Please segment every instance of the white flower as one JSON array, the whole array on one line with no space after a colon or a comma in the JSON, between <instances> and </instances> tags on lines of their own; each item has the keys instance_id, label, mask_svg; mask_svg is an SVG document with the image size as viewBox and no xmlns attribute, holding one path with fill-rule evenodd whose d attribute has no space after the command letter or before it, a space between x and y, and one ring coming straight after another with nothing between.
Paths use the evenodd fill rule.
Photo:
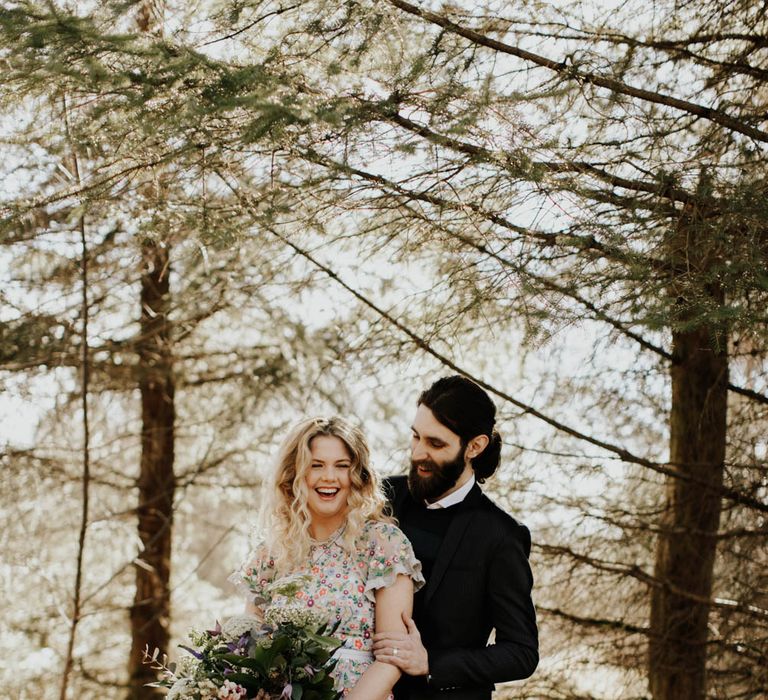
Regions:
<instances>
[{"instance_id":1,"label":"white flower","mask_svg":"<svg viewBox=\"0 0 768 700\"><path fill-rule=\"evenodd\" d=\"M261 623L256 617L244 614L231 617L224 622L221 628L223 636L229 640L236 640L243 636L246 632L251 632L253 636L257 636Z\"/></svg>"},{"instance_id":2,"label":"white flower","mask_svg":"<svg viewBox=\"0 0 768 700\"><path fill-rule=\"evenodd\" d=\"M198 692L199 690L201 700L217 700L218 694L218 688L210 679L205 679L198 682L197 686Z\"/></svg>"},{"instance_id":3,"label":"white flower","mask_svg":"<svg viewBox=\"0 0 768 700\"><path fill-rule=\"evenodd\" d=\"M317 628L325 622L327 622L327 611L309 608L303 605L288 605L286 606L275 606L268 609L265 614L265 622L272 625L285 624L289 623L302 628Z\"/></svg>"},{"instance_id":4,"label":"white flower","mask_svg":"<svg viewBox=\"0 0 768 700\"><path fill-rule=\"evenodd\" d=\"M166 700L190 700L194 698L197 685L193 679L189 678L180 678L172 684L166 697Z\"/></svg>"},{"instance_id":5,"label":"white flower","mask_svg":"<svg viewBox=\"0 0 768 700\"><path fill-rule=\"evenodd\" d=\"M194 676L199 662L198 660L187 656L184 656L178 659L174 675L180 678L190 678Z\"/></svg>"},{"instance_id":6,"label":"white flower","mask_svg":"<svg viewBox=\"0 0 768 700\"><path fill-rule=\"evenodd\" d=\"M218 700L219 696L219 690L215 684L208 679L197 680L190 678L180 678L171 686L165 700ZM239 696L228 695L230 700L238 700Z\"/></svg>"}]
</instances>

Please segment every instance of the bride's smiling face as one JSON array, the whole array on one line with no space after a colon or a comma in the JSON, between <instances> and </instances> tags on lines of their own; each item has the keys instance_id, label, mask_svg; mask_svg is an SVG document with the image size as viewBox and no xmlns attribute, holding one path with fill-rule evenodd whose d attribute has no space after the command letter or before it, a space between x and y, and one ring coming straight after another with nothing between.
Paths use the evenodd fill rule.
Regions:
<instances>
[{"instance_id":1,"label":"bride's smiling face","mask_svg":"<svg viewBox=\"0 0 768 700\"><path fill-rule=\"evenodd\" d=\"M352 457L345 443L339 437L327 435L317 435L310 442L311 462L304 480L308 491L307 505L312 521L315 536L329 534L342 525L345 519L349 494L351 489L351 481Z\"/></svg>"}]
</instances>

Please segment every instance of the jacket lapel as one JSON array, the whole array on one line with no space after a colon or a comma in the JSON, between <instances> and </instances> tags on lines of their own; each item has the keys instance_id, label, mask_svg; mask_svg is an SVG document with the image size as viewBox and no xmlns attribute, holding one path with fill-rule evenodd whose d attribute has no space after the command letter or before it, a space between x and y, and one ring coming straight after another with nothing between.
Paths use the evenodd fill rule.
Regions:
<instances>
[{"instance_id":1,"label":"jacket lapel","mask_svg":"<svg viewBox=\"0 0 768 700\"><path fill-rule=\"evenodd\" d=\"M425 594L425 605L428 605L435 591L439 586L449 565L450 564L463 537L476 512L477 507L482 499L482 492L476 483L465 499L455 507L460 509L456 516L452 521L441 544L430 579L427 583Z\"/></svg>"}]
</instances>

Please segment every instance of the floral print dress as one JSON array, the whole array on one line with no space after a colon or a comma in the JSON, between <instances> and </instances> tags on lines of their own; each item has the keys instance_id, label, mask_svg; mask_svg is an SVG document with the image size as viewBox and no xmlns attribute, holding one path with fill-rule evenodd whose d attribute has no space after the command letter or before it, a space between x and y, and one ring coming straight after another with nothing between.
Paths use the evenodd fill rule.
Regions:
<instances>
[{"instance_id":1,"label":"floral print dress","mask_svg":"<svg viewBox=\"0 0 768 700\"><path fill-rule=\"evenodd\" d=\"M373 661L372 648L374 631L375 591L393 584L399 574L410 576L417 591L424 583L420 562L415 557L411 544L401 530L392 524L369 520L356 540L354 552L347 552L342 545L343 527L324 542L313 543L306 565L290 573L290 577L307 575L307 585L290 597L279 594L273 596L270 592L280 581L276 576L275 565L264 544L258 545L231 579L249 598L266 599L265 611L274 606L305 606L323 614L330 622L340 622L334 634L344 644L335 654L339 660L333 672L336 688L346 695Z\"/></svg>"}]
</instances>

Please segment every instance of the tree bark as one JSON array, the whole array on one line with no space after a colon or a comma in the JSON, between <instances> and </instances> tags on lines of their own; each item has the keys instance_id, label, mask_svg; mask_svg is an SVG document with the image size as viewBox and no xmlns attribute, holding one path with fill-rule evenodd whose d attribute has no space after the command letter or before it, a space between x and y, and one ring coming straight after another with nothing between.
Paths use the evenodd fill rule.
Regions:
<instances>
[{"instance_id":1,"label":"tree bark","mask_svg":"<svg viewBox=\"0 0 768 700\"><path fill-rule=\"evenodd\" d=\"M728 361L725 322L697 322L689 317L691 305L686 298L685 281L672 290L679 294L677 305L681 310L673 335L673 355L671 369L672 398L670 420L670 460L679 470L692 476L691 480L668 477L665 508L662 517L662 531L657 544L655 575L660 584L651 594L651 608L649 678L653 700L697 700L705 698L709 604L711 597L721 503L727 428ZM718 259L686 224L676 233L673 252L683 280L691 273L691 266L698 268L696 275L709 273ZM709 304L723 304L723 291L715 284L704 289Z\"/></svg>"},{"instance_id":2,"label":"tree bark","mask_svg":"<svg viewBox=\"0 0 768 700\"><path fill-rule=\"evenodd\" d=\"M158 649L167 654L169 641L170 593L169 585L174 492L175 486L174 463L174 425L175 419L172 338L168 319L169 303L169 251L167 245L153 240L144 241L142 252L141 303L141 336L139 344L139 383L142 413L142 446L138 491L138 531L143 548L136 560L136 592L130 615L132 639L129 666L131 690L128 697L132 700L161 697L156 689L143 687L147 683L156 680L155 672L142 662L144 649Z\"/></svg>"}]
</instances>

